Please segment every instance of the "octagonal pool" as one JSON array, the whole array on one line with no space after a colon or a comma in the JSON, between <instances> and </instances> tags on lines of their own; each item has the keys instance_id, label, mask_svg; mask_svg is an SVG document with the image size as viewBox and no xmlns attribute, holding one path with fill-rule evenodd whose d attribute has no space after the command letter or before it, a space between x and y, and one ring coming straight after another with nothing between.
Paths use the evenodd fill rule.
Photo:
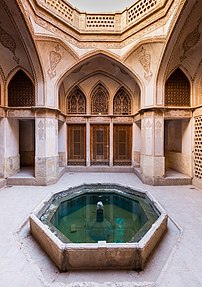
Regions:
<instances>
[{"instance_id":1,"label":"octagonal pool","mask_svg":"<svg viewBox=\"0 0 202 287\"><path fill-rule=\"evenodd\" d=\"M30 222L31 232L50 257L62 271L82 269L142 269L149 255L163 234L167 227L167 215L157 201L147 192L134 190L131 188L118 185L95 184L93 185L84 185L53 194L44 202L38 207L30 217Z\"/></svg>"}]
</instances>

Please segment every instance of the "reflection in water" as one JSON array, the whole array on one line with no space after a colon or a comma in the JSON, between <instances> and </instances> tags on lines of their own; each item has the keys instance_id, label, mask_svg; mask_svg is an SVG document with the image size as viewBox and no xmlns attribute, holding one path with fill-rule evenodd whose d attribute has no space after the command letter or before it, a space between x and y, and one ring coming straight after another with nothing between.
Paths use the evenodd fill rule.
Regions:
<instances>
[{"instance_id":1,"label":"reflection in water","mask_svg":"<svg viewBox=\"0 0 202 287\"><path fill-rule=\"evenodd\" d=\"M64 242L83 243L94 243L100 241L119 243L125 242L136 241L140 240L142 236L146 233L158 216L146 199L133 196L129 197L113 192L107 192L100 194L100 192L90 192L73 197L69 199L56 199L61 202L56 202L59 206L51 218L51 224L56 228L54 233L58 232L62 235L62 239Z\"/></svg>"}]
</instances>

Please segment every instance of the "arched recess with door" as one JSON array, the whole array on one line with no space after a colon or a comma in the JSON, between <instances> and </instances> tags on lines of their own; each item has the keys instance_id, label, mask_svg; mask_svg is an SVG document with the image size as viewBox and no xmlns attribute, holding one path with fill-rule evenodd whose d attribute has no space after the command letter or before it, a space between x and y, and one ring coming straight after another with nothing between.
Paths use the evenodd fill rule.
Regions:
<instances>
[{"instance_id":1,"label":"arched recess with door","mask_svg":"<svg viewBox=\"0 0 202 287\"><path fill-rule=\"evenodd\" d=\"M189 153L190 148L189 144L190 128L190 118L177 117L173 118L165 119L165 151L166 169L167 171L171 169L186 175L191 175L190 167L191 165L191 159ZM189 108L191 104L191 91L190 82L188 78L184 72L180 68L176 68L167 79L165 85L165 97L164 102L165 106L171 108L176 109Z\"/></svg>"},{"instance_id":2,"label":"arched recess with door","mask_svg":"<svg viewBox=\"0 0 202 287\"><path fill-rule=\"evenodd\" d=\"M11 131L10 133L13 138L15 142L16 151L12 151L13 148L11 146L11 153L19 154L19 168L34 168L35 164L35 123L34 119L24 118L23 115L23 110L35 106L35 87L33 81L23 69L19 69L12 75L8 83L7 90L8 100L7 98L8 107L15 109L21 110L22 117L19 116L18 119L9 119L9 127Z\"/></svg>"},{"instance_id":3,"label":"arched recess with door","mask_svg":"<svg viewBox=\"0 0 202 287\"><path fill-rule=\"evenodd\" d=\"M101 54L90 57L66 74L60 84L59 89L59 103L66 103L67 141L67 164L69 167L74 166L96 166L100 168L118 166L133 167L134 159L133 141L136 139L133 131L134 121L134 114L139 110L140 98L140 88L134 75L123 65L108 56ZM121 72L113 76L118 68ZM75 157L71 152L76 150ZM74 70L77 71L76 78ZM136 151L140 154L140 150Z\"/></svg>"}]
</instances>

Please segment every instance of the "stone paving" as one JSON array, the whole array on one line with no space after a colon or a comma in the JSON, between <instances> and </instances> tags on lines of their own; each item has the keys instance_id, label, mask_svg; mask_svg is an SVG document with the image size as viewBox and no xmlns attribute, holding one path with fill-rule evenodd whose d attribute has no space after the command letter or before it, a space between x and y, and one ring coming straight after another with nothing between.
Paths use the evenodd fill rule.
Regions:
<instances>
[{"instance_id":1,"label":"stone paving","mask_svg":"<svg viewBox=\"0 0 202 287\"><path fill-rule=\"evenodd\" d=\"M29 186L9 186L0 189L0 201L1 205L0 212L0 287L28 287L26 286L35 287L102 287L136 287L140 286L151 287L198 287L202 286L202 238L202 191L192 186L183 186L157 187L145 185L133 174L127 173L66 173L55 185L43 187ZM96 182L105 183L112 182L139 188L150 191L168 213L169 217L168 231L159 245L151 257L143 272L127 271L97 271L93 272L87 271L60 273L44 253L29 233L28 217L34 208L51 192L63 190L71 186L79 185L83 183L98 183Z\"/></svg>"}]
</instances>

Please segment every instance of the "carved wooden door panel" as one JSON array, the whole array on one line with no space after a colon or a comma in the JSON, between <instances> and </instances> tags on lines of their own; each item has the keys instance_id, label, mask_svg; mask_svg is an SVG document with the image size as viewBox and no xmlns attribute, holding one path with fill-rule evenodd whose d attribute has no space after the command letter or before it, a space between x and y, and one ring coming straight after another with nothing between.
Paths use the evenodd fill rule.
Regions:
<instances>
[{"instance_id":1,"label":"carved wooden door panel","mask_svg":"<svg viewBox=\"0 0 202 287\"><path fill-rule=\"evenodd\" d=\"M109 165L109 126L107 125L92 125L91 128L91 164L94 165Z\"/></svg>"},{"instance_id":2,"label":"carved wooden door panel","mask_svg":"<svg viewBox=\"0 0 202 287\"><path fill-rule=\"evenodd\" d=\"M132 126L130 125L114 125L114 140L113 138L114 144L113 148L114 158L114 165L131 165L132 161L131 156L132 158Z\"/></svg>"},{"instance_id":3,"label":"carved wooden door panel","mask_svg":"<svg viewBox=\"0 0 202 287\"><path fill-rule=\"evenodd\" d=\"M86 129L85 125L68 125L68 165L85 165L86 163Z\"/></svg>"}]
</instances>

